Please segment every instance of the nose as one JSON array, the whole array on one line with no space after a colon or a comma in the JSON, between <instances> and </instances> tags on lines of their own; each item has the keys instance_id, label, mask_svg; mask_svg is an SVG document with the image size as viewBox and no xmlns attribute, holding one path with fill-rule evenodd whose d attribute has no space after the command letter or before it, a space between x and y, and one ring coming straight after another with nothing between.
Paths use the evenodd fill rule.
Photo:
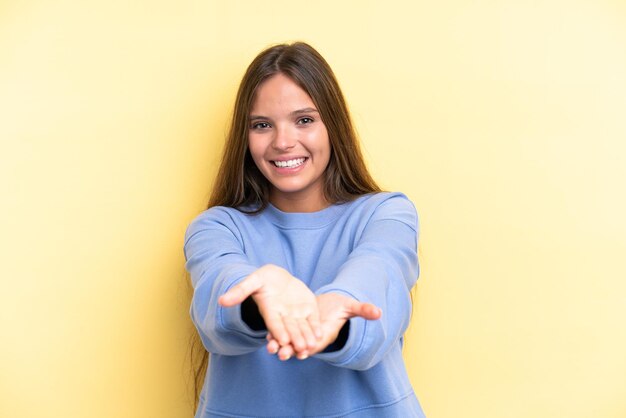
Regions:
<instances>
[{"instance_id":1,"label":"nose","mask_svg":"<svg viewBox=\"0 0 626 418\"><path fill-rule=\"evenodd\" d=\"M275 149L283 151L284 150L288 150L294 147L297 143L297 139L295 133L286 127L278 127L275 132L275 135L273 140L272 145Z\"/></svg>"}]
</instances>

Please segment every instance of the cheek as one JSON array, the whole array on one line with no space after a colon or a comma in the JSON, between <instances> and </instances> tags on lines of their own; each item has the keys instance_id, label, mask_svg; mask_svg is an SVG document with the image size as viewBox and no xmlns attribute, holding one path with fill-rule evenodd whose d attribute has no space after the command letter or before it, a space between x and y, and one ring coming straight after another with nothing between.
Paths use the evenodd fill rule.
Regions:
<instances>
[{"instance_id":1,"label":"cheek","mask_svg":"<svg viewBox=\"0 0 626 418\"><path fill-rule=\"evenodd\" d=\"M319 155L329 154L331 147L328 135L325 129L318 130L320 131L312 132L306 136L306 140L304 141L310 149L310 150Z\"/></svg>"}]
</instances>

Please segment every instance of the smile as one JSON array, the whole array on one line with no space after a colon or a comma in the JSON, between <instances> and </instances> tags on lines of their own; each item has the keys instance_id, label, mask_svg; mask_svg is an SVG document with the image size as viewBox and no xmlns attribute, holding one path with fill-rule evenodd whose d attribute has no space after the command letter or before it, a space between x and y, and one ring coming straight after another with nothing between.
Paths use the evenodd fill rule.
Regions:
<instances>
[{"instance_id":1,"label":"smile","mask_svg":"<svg viewBox=\"0 0 626 418\"><path fill-rule=\"evenodd\" d=\"M283 161L271 161L276 167L283 168L293 168L297 167L301 165L305 162L307 158L297 158L295 159Z\"/></svg>"}]
</instances>

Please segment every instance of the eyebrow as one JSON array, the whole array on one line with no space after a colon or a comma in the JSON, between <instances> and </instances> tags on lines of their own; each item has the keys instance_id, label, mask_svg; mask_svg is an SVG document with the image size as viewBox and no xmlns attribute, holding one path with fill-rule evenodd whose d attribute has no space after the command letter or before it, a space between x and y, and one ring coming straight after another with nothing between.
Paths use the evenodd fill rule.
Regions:
<instances>
[{"instance_id":1,"label":"eyebrow","mask_svg":"<svg viewBox=\"0 0 626 418\"><path fill-rule=\"evenodd\" d=\"M307 107L307 108L300 109L290 112L289 116L293 117L301 114L314 113L319 113L317 109L311 107ZM250 121L265 119L269 119L270 118L264 116L258 115L250 115L249 118Z\"/></svg>"}]
</instances>

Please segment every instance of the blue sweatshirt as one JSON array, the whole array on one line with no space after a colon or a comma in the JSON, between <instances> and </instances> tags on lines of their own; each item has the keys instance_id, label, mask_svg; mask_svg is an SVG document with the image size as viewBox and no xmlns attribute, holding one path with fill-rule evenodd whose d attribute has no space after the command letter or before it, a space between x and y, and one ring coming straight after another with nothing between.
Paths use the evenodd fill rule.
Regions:
<instances>
[{"instance_id":1,"label":"blue sweatshirt","mask_svg":"<svg viewBox=\"0 0 626 418\"><path fill-rule=\"evenodd\" d=\"M246 214L233 208L215 207L203 212L192 221L185 235L184 251L194 290L190 314L205 347L212 354L196 417L418 417L424 416L408 378L402 356L402 336L408 325L411 311L410 291L420 273L417 256L418 220L414 206L404 195L397 193L378 193L362 196L352 202L334 205L314 213L285 213L270 205L257 215ZM241 305L225 308L218 305L218 297L264 264L274 264L284 268L307 285L316 294L337 292L363 302L373 303L383 310L380 320L350 319L348 336L343 347L336 351L320 353L305 360L291 359L284 362L266 351L266 331L253 330L242 318Z\"/></svg>"}]
</instances>

